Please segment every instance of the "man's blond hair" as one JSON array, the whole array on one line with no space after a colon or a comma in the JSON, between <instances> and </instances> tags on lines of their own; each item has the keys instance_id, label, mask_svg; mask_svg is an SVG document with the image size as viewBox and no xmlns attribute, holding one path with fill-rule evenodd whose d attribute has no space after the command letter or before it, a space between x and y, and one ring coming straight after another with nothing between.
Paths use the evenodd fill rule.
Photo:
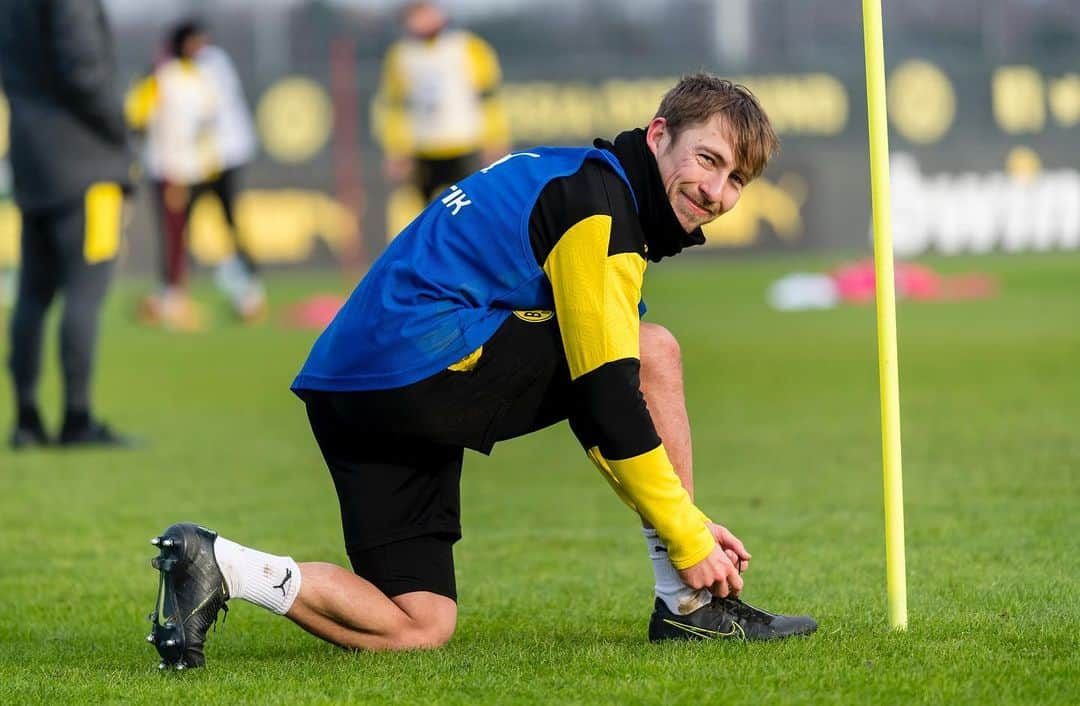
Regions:
<instances>
[{"instance_id":1,"label":"man's blond hair","mask_svg":"<svg viewBox=\"0 0 1080 706\"><path fill-rule=\"evenodd\" d=\"M699 73L684 77L664 95L655 116L664 118L674 140L685 127L705 122L717 114L723 116L731 140L737 167L745 171L749 180L761 175L769 160L779 152L779 140L759 102L745 86L706 73Z\"/></svg>"}]
</instances>

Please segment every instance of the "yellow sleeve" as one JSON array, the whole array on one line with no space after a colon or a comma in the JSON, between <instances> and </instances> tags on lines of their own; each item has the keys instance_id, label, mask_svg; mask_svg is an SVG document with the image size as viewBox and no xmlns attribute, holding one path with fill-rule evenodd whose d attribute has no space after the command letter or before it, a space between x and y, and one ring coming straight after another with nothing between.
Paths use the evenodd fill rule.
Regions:
<instances>
[{"instance_id":1,"label":"yellow sleeve","mask_svg":"<svg viewBox=\"0 0 1080 706\"><path fill-rule=\"evenodd\" d=\"M608 255L612 220L611 215L597 214L583 219L569 228L559 239L543 264L543 269L551 285L572 380L577 379L607 363L626 358L639 359L639 320L637 309L646 263L635 251Z\"/></svg>"},{"instance_id":2,"label":"yellow sleeve","mask_svg":"<svg viewBox=\"0 0 1080 706\"><path fill-rule=\"evenodd\" d=\"M145 130L152 117L157 105L158 97L158 86L155 74L151 74L132 86L125 98L124 110L127 123L133 130Z\"/></svg>"},{"instance_id":3,"label":"yellow sleeve","mask_svg":"<svg viewBox=\"0 0 1080 706\"><path fill-rule=\"evenodd\" d=\"M639 390L639 321L637 309L646 262L630 242L612 241L612 216L599 213L579 220L560 237L542 266L551 284L563 343L581 414L588 418L580 424L592 428L600 441L587 447L587 453L622 499L655 528L668 547L673 566L685 569L707 557L717 544L705 524L705 515L695 506L682 485L655 431ZM605 456L601 448L614 449Z\"/></svg>"},{"instance_id":4,"label":"yellow sleeve","mask_svg":"<svg viewBox=\"0 0 1080 706\"><path fill-rule=\"evenodd\" d=\"M401 44L395 43L388 51L384 60L378 89L372 105L372 116L373 136L388 156L405 156L413 151L413 141L407 105L408 86L406 76L401 67Z\"/></svg>"},{"instance_id":5,"label":"yellow sleeve","mask_svg":"<svg viewBox=\"0 0 1080 706\"><path fill-rule=\"evenodd\" d=\"M675 474L662 445L651 451L634 458L617 461L605 459L596 447L589 449L587 454L623 502L652 525L667 545L670 560L676 569L686 569L706 558L717 544L706 524L711 521L691 500Z\"/></svg>"}]
</instances>

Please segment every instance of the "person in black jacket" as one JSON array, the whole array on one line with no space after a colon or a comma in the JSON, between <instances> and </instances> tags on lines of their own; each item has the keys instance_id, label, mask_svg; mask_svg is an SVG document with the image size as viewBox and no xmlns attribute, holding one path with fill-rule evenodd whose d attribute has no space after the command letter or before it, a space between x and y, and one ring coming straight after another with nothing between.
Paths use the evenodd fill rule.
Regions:
<instances>
[{"instance_id":1,"label":"person in black jacket","mask_svg":"<svg viewBox=\"0 0 1080 706\"><path fill-rule=\"evenodd\" d=\"M65 296L60 327L60 354L64 378L65 414L58 441L62 445L122 445L128 442L91 415L90 388L101 305L107 290L120 239L124 195L130 190L129 172L131 163L115 69L112 39L100 0L0 0L0 77L10 105L10 142L15 201L22 213L21 276L11 328L10 366L18 414L10 442L15 449L51 443L38 411L36 390L40 375L44 319L56 294Z\"/></svg>"}]
</instances>

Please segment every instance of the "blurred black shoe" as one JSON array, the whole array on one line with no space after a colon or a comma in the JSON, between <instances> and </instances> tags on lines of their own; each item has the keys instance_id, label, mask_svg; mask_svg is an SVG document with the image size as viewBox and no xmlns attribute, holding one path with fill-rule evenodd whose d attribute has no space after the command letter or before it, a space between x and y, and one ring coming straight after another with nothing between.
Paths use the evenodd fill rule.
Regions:
<instances>
[{"instance_id":1,"label":"blurred black shoe","mask_svg":"<svg viewBox=\"0 0 1080 706\"><path fill-rule=\"evenodd\" d=\"M90 419L87 423L76 426L65 425L58 440L58 445L62 447L98 447L131 448L139 445L138 441L132 437L115 432L102 422Z\"/></svg>"},{"instance_id":2,"label":"blurred black shoe","mask_svg":"<svg viewBox=\"0 0 1080 706\"><path fill-rule=\"evenodd\" d=\"M649 640L655 642L666 640L732 639L741 641L754 640L771 640L797 635L807 635L817 630L817 622L808 616L790 616L774 614L754 607L736 598L713 597L710 603L697 610L686 615L677 615L671 612L660 598L656 599L654 612L649 625Z\"/></svg>"},{"instance_id":3,"label":"blurred black shoe","mask_svg":"<svg viewBox=\"0 0 1080 706\"><path fill-rule=\"evenodd\" d=\"M16 451L24 450L37 447L46 447L50 445L51 441L41 425L33 426L16 426L11 435L9 442L11 448Z\"/></svg>"}]
</instances>

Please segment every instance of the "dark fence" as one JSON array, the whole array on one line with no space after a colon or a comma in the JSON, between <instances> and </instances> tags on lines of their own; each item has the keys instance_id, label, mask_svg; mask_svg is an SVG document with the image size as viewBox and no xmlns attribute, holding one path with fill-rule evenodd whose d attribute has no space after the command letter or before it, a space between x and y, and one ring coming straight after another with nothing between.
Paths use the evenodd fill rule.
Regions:
<instances>
[{"instance_id":1,"label":"dark fence","mask_svg":"<svg viewBox=\"0 0 1080 706\"><path fill-rule=\"evenodd\" d=\"M869 249L869 202L865 98L859 4L821 0L689 0L661 9L631 2L553 3L545 13L538 9L471 19L470 27L487 38L500 53L505 77L504 93L516 145L582 143L648 122L661 94L682 73L704 69L739 79L758 93L783 139L782 153L761 179L750 186L737 209L709 229L710 250ZM885 16L896 246L899 253L1080 248L1080 7L1069 1L960 0L952 3L887 3ZM394 14L311 3L288 10L208 11L216 38L236 60L257 118L262 154L247 172L241 210L245 238L263 262L286 265L345 262L359 265L375 254L418 205L408 192L387 190L380 178L380 156L370 137L369 108L383 50L395 36ZM129 14L114 17L123 79L132 81L148 66L169 17ZM191 232L193 253L202 263L219 260L229 249L217 205L208 201L198 207ZM145 270L157 249L148 198L142 193L135 202L127 256L128 267ZM7 186L4 138L0 138L0 267L15 261L18 216L3 196Z\"/></svg>"}]
</instances>

